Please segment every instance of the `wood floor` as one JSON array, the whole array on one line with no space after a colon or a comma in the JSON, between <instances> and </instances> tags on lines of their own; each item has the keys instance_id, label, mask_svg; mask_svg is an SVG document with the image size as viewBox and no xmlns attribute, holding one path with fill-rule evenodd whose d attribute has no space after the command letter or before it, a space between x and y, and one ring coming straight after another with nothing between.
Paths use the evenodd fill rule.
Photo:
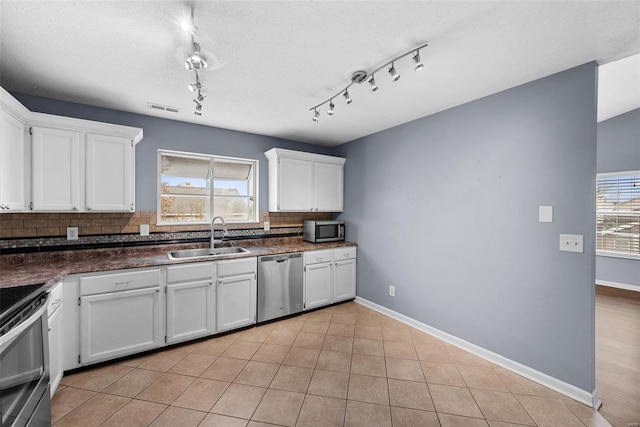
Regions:
<instances>
[{"instance_id":1,"label":"wood floor","mask_svg":"<svg viewBox=\"0 0 640 427\"><path fill-rule=\"evenodd\" d=\"M640 425L640 292L630 291L600 286L596 286L596 382L600 397L603 402L600 412L614 427L635 427Z\"/></svg>"}]
</instances>

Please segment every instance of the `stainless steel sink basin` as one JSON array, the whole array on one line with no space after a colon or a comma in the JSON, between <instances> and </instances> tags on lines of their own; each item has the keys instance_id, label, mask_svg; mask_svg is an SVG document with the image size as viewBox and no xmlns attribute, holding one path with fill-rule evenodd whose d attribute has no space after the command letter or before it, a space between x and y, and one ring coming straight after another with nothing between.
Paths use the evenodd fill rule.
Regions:
<instances>
[{"instance_id":1,"label":"stainless steel sink basin","mask_svg":"<svg viewBox=\"0 0 640 427\"><path fill-rule=\"evenodd\" d=\"M172 251L168 252L168 258L172 260L190 259L199 258L213 258L225 255L244 253L249 253L250 251L241 247L222 247L220 248L208 248L184 250Z\"/></svg>"}]
</instances>

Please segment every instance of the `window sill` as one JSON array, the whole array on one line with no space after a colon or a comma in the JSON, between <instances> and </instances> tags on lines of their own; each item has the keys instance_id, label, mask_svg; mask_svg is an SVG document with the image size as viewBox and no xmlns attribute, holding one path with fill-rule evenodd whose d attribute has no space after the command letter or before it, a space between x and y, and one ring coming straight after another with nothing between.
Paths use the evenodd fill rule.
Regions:
<instances>
[{"instance_id":1,"label":"window sill","mask_svg":"<svg viewBox=\"0 0 640 427\"><path fill-rule=\"evenodd\" d=\"M187 226L185 227L194 226L201 226L205 225L207 226L211 226L211 221L206 221L202 222L160 222L155 225L159 227L180 226ZM240 225L251 225L260 224L260 221L227 221L226 224L227 226ZM216 222L216 227L218 227L222 224L220 222Z\"/></svg>"},{"instance_id":2,"label":"window sill","mask_svg":"<svg viewBox=\"0 0 640 427\"><path fill-rule=\"evenodd\" d=\"M635 260L640 260L640 255L635 254L621 253L617 252L601 251L596 251L596 256L600 256L618 258L628 259Z\"/></svg>"}]
</instances>

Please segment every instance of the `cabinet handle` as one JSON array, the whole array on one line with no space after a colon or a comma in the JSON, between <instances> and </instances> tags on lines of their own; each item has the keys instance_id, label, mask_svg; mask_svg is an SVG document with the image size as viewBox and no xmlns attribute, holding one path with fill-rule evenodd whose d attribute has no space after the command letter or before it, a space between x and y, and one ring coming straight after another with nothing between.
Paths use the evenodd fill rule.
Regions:
<instances>
[{"instance_id":1,"label":"cabinet handle","mask_svg":"<svg viewBox=\"0 0 640 427\"><path fill-rule=\"evenodd\" d=\"M76 206L73 206L72 209L73 211L77 211L78 210Z\"/></svg>"},{"instance_id":2,"label":"cabinet handle","mask_svg":"<svg viewBox=\"0 0 640 427\"><path fill-rule=\"evenodd\" d=\"M93 209L89 206L87 206L87 210L90 210ZM75 210L75 209L74 208L74 210Z\"/></svg>"},{"instance_id":3,"label":"cabinet handle","mask_svg":"<svg viewBox=\"0 0 640 427\"><path fill-rule=\"evenodd\" d=\"M134 205L132 202L130 205L130 211L134 211Z\"/></svg>"}]
</instances>

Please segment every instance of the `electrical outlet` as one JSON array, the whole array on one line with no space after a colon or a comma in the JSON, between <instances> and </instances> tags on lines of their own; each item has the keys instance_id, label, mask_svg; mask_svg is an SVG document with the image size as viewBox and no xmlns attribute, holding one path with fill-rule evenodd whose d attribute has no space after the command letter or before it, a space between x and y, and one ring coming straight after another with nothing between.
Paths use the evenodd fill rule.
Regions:
<instances>
[{"instance_id":1,"label":"electrical outlet","mask_svg":"<svg viewBox=\"0 0 640 427\"><path fill-rule=\"evenodd\" d=\"M265 221L264 224L264 230L266 231L270 230L270 223L269 221Z\"/></svg>"},{"instance_id":2,"label":"electrical outlet","mask_svg":"<svg viewBox=\"0 0 640 427\"><path fill-rule=\"evenodd\" d=\"M149 224L141 224L140 227L140 236L149 236Z\"/></svg>"},{"instance_id":3,"label":"electrical outlet","mask_svg":"<svg viewBox=\"0 0 640 427\"><path fill-rule=\"evenodd\" d=\"M395 286L389 286L389 294L391 297L395 297Z\"/></svg>"},{"instance_id":4,"label":"electrical outlet","mask_svg":"<svg viewBox=\"0 0 640 427\"><path fill-rule=\"evenodd\" d=\"M67 240L78 240L79 237L78 232L78 227L67 227Z\"/></svg>"},{"instance_id":5,"label":"electrical outlet","mask_svg":"<svg viewBox=\"0 0 640 427\"><path fill-rule=\"evenodd\" d=\"M560 251L584 253L584 240L583 235L560 234L559 247Z\"/></svg>"}]
</instances>

